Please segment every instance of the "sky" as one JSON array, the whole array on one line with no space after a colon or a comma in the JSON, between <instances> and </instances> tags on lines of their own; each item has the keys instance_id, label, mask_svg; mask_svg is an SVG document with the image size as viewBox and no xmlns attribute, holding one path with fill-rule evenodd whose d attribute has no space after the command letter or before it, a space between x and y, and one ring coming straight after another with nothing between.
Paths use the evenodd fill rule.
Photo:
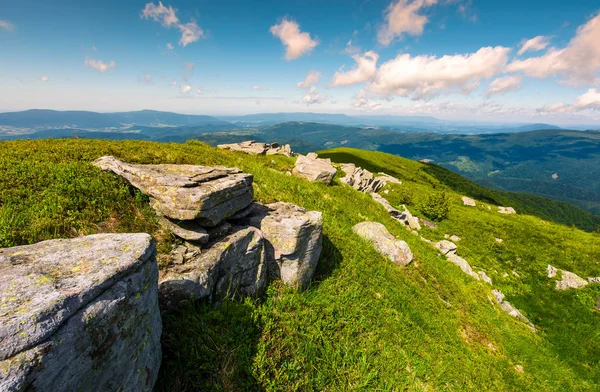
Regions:
<instances>
[{"instance_id":1,"label":"sky","mask_svg":"<svg viewBox=\"0 0 600 392\"><path fill-rule=\"evenodd\" d=\"M17 1L0 0L0 112L31 109L82 110L105 112L150 109L192 114L225 115L272 112L313 112L354 114L429 115L450 120L515 122L541 122L559 124L600 124L600 5L599 1L453 0L290 0L286 1L166 0L162 2L105 0Z\"/></svg>"}]
</instances>

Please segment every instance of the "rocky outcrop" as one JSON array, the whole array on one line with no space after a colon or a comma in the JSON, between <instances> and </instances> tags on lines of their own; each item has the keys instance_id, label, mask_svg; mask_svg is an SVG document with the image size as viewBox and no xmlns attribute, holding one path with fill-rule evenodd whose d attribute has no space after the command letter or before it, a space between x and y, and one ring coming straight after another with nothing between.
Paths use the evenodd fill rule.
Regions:
<instances>
[{"instance_id":1,"label":"rocky outcrop","mask_svg":"<svg viewBox=\"0 0 600 392\"><path fill-rule=\"evenodd\" d=\"M502 214L506 214L508 215L512 214L516 214L516 213L515 209L511 207L507 207L499 206L498 208L498 212Z\"/></svg>"},{"instance_id":2,"label":"rocky outcrop","mask_svg":"<svg viewBox=\"0 0 600 392\"><path fill-rule=\"evenodd\" d=\"M444 238L449 239L451 240L449 241L457 242L461 241L461 238L455 235L444 234Z\"/></svg>"},{"instance_id":3,"label":"rocky outcrop","mask_svg":"<svg viewBox=\"0 0 600 392\"><path fill-rule=\"evenodd\" d=\"M124 163L113 157L107 156L94 161L94 165L104 170L109 170L122 177L133 186L150 197L150 202L154 209L166 217L177 220L197 220L201 226L215 226L226 218L249 206L253 198L252 175L243 173L239 169L185 165L162 164L158 165L136 165Z\"/></svg>"},{"instance_id":4,"label":"rocky outcrop","mask_svg":"<svg viewBox=\"0 0 600 392\"><path fill-rule=\"evenodd\" d=\"M322 182L327 184L331 183L337 171L333 166L330 159L324 159L318 158L317 154L313 153L306 154L306 156L299 154L296 161L292 174L299 177L307 179L312 182Z\"/></svg>"},{"instance_id":5,"label":"rocky outcrop","mask_svg":"<svg viewBox=\"0 0 600 392\"><path fill-rule=\"evenodd\" d=\"M157 298L157 269L154 244L148 234L100 234L68 240L49 240L32 245L0 249L0 299L0 391L36 390L41 391L152 391L161 361L160 338L162 327Z\"/></svg>"},{"instance_id":6,"label":"rocky outcrop","mask_svg":"<svg viewBox=\"0 0 600 392\"><path fill-rule=\"evenodd\" d=\"M481 279L482 280L487 283L491 285L493 284L492 280L491 279L485 272L481 271L479 271L478 274Z\"/></svg>"},{"instance_id":7,"label":"rocky outcrop","mask_svg":"<svg viewBox=\"0 0 600 392\"><path fill-rule=\"evenodd\" d=\"M195 221L173 221L167 218L162 218L160 221L161 225L176 236L184 240L197 242L200 244L204 244L208 242L210 237L206 229L201 226Z\"/></svg>"},{"instance_id":8,"label":"rocky outcrop","mask_svg":"<svg viewBox=\"0 0 600 392\"><path fill-rule=\"evenodd\" d=\"M464 259L454 253L450 252L446 254L446 258L454 264L458 266L465 274L469 275L477 280L480 280L480 276L476 273L473 270L469 263Z\"/></svg>"},{"instance_id":9,"label":"rocky outcrop","mask_svg":"<svg viewBox=\"0 0 600 392\"><path fill-rule=\"evenodd\" d=\"M245 296L258 297L263 291L266 284L266 270L263 235L259 230L253 227L234 227L232 233L220 241L211 243L200 253L186 259L181 264L170 266L159 280L159 289L161 308L168 311L177 308L182 302L203 299L211 301L218 301L226 297L238 297Z\"/></svg>"},{"instance_id":10,"label":"rocky outcrop","mask_svg":"<svg viewBox=\"0 0 600 392\"><path fill-rule=\"evenodd\" d=\"M492 291L497 302L503 310L512 316L518 319L525 324L531 329L535 332L536 330L535 325L516 308L511 304L503 299L505 298L504 294L499 291L494 289Z\"/></svg>"},{"instance_id":11,"label":"rocky outcrop","mask_svg":"<svg viewBox=\"0 0 600 392\"><path fill-rule=\"evenodd\" d=\"M279 155L293 156L290 145L281 146L277 143L268 144L259 142L251 141L244 141L244 142L229 144L222 144L217 146L218 148L228 150L234 151L238 151L253 155Z\"/></svg>"},{"instance_id":12,"label":"rocky outcrop","mask_svg":"<svg viewBox=\"0 0 600 392\"><path fill-rule=\"evenodd\" d=\"M353 232L365 239L373 244L377 252L385 256L396 264L407 265L412 261L413 255L407 243L397 239L390 233L384 225L376 222L363 222L353 226Z\"/></svg>"},{"instance_id":13,"label":"rocky outcrop","mask_svg":"<svg viewBox=\"0 0 600 392\"><path fill-rule=\"evenodd\" d=\"M464 196L465 197L462 197L463 204L466 206L476 206L476 201L468 197Z\"/></svg>"},{"instance_id":14,"label":"rocky outcrop","mask_svg":"<svg viewBox=\"0 0 600 392\"><path fill-rule=\"evenodd\" d=\"M415 230L421 230L421 227L419 223L419 219L411 214L405 206L403 206L404 210L405 211L401 211L391 206L387 200L383 197L376 193L370 193L373 199L384 207L391 217L399 221L409 228Z\"/></svg>"},{"instance_id":15,"label":"rocky outcrop","mask_svg":"<svg viewBox=\"0 0 600 392\"><path fill-rule=\"evenodd\" d=\"M269 276L274 279L280 279L287 285L300 288L306 287L313 275L320 256L322 245L322 236L323 222L322 213L315 211L309 211L289 203L278 202L266 205L262 205L257 203L253 204L253 211L241 221L261 230L265 239L266 258L268 265Z\"/></svg>"},{"instance_id":16,"label":"rocky outcrop","mask_svg":"<svg viewBox=\"0 0 600 392\"><path fill-rule=\"evenodd\" d=\"M446 255L449 253L456 253L457 247L457 245L450 241L446 240L443 240L433 244L442 254Z\"/></svg>"},{"instance_id":17,"label":"rocky outcrop","mask_svg":"<svg viewBox=\"0 0 600 392\"><path fill-rule=\"evenodd\" d=\"M546 270L548 278L555 278L560 271L561 280L557 280L555 288L560 291L571 289L578 289L587 286L591 282L589 278L586 280L571 272L564 270L559 269L551 265L548 265Z\"/></svg>"}]
</instances>

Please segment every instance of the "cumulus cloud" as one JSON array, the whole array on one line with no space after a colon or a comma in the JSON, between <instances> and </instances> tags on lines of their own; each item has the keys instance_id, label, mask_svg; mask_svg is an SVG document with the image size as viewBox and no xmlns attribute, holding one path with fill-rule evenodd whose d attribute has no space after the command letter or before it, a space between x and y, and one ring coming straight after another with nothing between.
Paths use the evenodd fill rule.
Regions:
<instances>
[{"instance_id":1,"label":"cumulus cloud","mask_svg":"<svg viewBox=\"0 0 600 392\"><path fill-rule=\"evenodd\" d=\"M437 4L438 0L397 0L389 5L385 12L385 21L378 31L378 40L381 45L388 46L396 38L406 34L417 36L422 34L425 26L429 20L427 17L421 14L422 9L433 5Z\"/></svg>"},{"instance_id":2,"label":"cumulus cloud","mask_svg":"<svg viewBox=\"0 0 600 392\"><path fill-rule=\"evenodd\" d=\"M300 31L299 25L294 21L284 18L280 24L271 26L270 31L274 36L279 38L285 47L286 49L285 59L289 61L300 57L305 54L309 53L318 45L317 41L312 39L309 33Z\"/></svg>"},{"instance_id":3,"label":"cumulus cloud","mask_svg":"<svg viewBox=\"0 0 600 392\"><path fill-rule=\"evenodd\" d=\"M14 25L11 23L5 20L0 20L0 29L4 29L8 31L13 31L14 29Z\"/></svg>"},{"instance_id":4,"label":"cumulus cloud","mask_svg":"<svg viewBox=\"0 0 600 392\"><path fill-rule=\"evenodd\" d=\"M600 71L600 29L600 13L585 24L579 27L575 36L564 49L551 48L542 56L529 58L524 60L515 60L507 66L507 72L522 72L530 77L545 78L556 76L561 76L564 82L570 85L577 86L588 84L596 84L600 82L598 75Z\"/></svg>"},{"instance_id":5,"label":"cumulus cloud","mask_svg":"<svg viewBox=\"0 0 600 392\"><path fill-rule=\"evenodd\" d=\"M353 69L345 72L340 70L334 74L331 84L334 86L344 86L362 83L371 79L377 74L377 68L378 54L372 51L368 51L363 56L357 55L352 56L356 63L356 67Z\"/></svg>"},{"instance_id":6,"label":"cumulus cloud","mask_svg":"<svg viewBox=\"0 0 600 392\"><path fill-rule=\"evenodd\" d=\"M539 51L545 49L549 44L549 37L543 36L537 36L531 39L525 40L522 44L521 48L518 52L518 55L521 55L528 51Z\"/></svg>"},{"instance_id":7,"label":"cumulus cloud","mask_svg":"<svg viewBox=\"0 0 600 392\"><path fill-rule=\"evenodd\" d=\"M189 85L181 85L180 88L181 93L185 94L191 91L192 87Z\"/></svg>"},{"instance_id":8,"label":"cumulus cloud","mask_svg":"<svg viewBox=\"0 0 600 392\"><path fill-rule=\"evenodd\" d=\"M516 91L520 90L522 78L519 76L504 76L496 79L492 81L487 92L487 97L495 94L500 94L511 91Z\"/></svg>"},{"instance_id":9,"label":"cumulus cloud","mask_svg":"<svg viewBox=\"0 0 600 392\"><path fill-rule=\"evenodd\" d=\"M177 10L170 6L166 7L159 1L157 6L153 3L147 3L140 14L140 18L155 21L160 23L165 27L169 28L174 27L180 31L181 37L179 45L184 47L191 43L195 42L204 36L204 32L193 20L187 23L181 23L176 14ZM172 45L167 43L167 49L172 49Z\"/></svg>"},{"instance_id":10,"label":"cumulus cloud","mask_svg":"<svg viewBox=\"0 0 600 392\"><path fill-rule=\"evenodd\" d=\"M542 108L538 110L539 113L546 114L571 113L585 111L585 110L600 111L600 90L595 88L590 88L587 92L578 97L574 103L570 105L563 103L559 103Z\"/></svg>"},{"instance_id":11,"label":"cumulus cloud","mask_svg":"<svg viewBox=\"0 0 600 392\"><path fill-rule=\"evenodd\" d=\"M113 61L108 62L110 63L104 63L103 61L90 58L86 57L84 63L85 67L88 67L94 69L99 72L103 73L110 69L114 68L117 64Z\"/></svg>"},{"instance_id":12,"label":"cumulus cloud","mask_svg":"<svg viewBox=\"0 0 600 392\"><path fill-rule=\"evenodd\" d=\"M499 47L484 47L473 53L467 54L447 55L442 57L430 56L420 56L412 57L408 54L403 54L381 65L369 87L371 91L381 94L394 94L415 99L430 98L440 93L458 92L469 93L478 87L481 79L487 79L499 74L506 65L509 48Z\"/></svg>"},{"instance_id":13,"label":"cumulus cloud","mask_svg":"<svg viewBox=\"0 0 600 392\"><path fill-rule=\"evenodd\" d=\"M319 104L323 102L327 99L327 97L320 95L317 90L315 86L311 87L307 94L303 97L302 102L306 104L306 105Z\"/></svg>"},{"instance_id":14,"label":"cumulus cloud","mask_svg":"<svg viewBox=\"0 0 600 392\"><path fill-rule=\"evenodd\" d=\"M48 76L45 75L41 77L40 80L44 82L50 81L49 80Z\"/></svg>"},{"instance_id":15,"label":"cumulus cloud","mask_svg":"<svg viewBox=\"0 0 600 392\"><path fill-rule=\"evenodd\" d=\"M381 103L373 102L368 98L367 93L365 89L361 89L354 97L354 102L353 100L352 106L358 109L369 111L376 110L381 108Z\"/></svg>"},{"instance_id":16,"label":"cumulus cloud","mask_svg":"<svg viewBox=\"0 0 600 392\"><path fill-rule=\"evenodd\" d=\"M299 82L297 83L297 87L300 88L309 88L312 84L316 84L319 80L322 75L320 72L316 71L312 71L310 72L309 72L304 80L305 81Z\"/></svg>"},{"instance_id":17,"label":"cumulus cloud","mask_svg":"<svg viewBox=\"0 0 600 392\"><path fill-rule=\"evenodd\" d=\"M254 85L253 88L254 91L268 91L269 89L265 87L262 87L258 85Z\"/></svg>"}]
</instances>

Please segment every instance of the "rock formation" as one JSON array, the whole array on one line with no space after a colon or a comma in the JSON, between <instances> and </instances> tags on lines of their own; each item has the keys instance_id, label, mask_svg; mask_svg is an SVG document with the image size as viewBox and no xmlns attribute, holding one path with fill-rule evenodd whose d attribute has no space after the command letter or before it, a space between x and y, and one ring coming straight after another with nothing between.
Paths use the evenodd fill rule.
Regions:
<instances>
[{"instance_id":1,"label":"rock formation","mask_svg":"<svg viewBox=\"0 0 600 392\"><path fill-rule=\"evenodd\" d=\"M546 270L549 278L554 278L560 270L561 276L561 280L556 281L556 290L560 291L569 289L573 288L576 289L581 288L586 286L590 283L589 280L584 279L573 273L568 271L558 269L550 265L549 264Z\"/></svg>"},{"instance_id":2,"label":"rock formation","mask_svg":"<svg viewBox=\"0 0 600 392\"><path fill-rule=\"evenodd\" d=\"M407 243L394 237L387 229L384 225L376 222L363 222L353 226L353 232L372 243L377 251L388 258L396 264L407 265L412 261L413 255Z\"/></svg>"},{"instance_id":3,"label":"rock formation","mask_svg":"<svg viewBox=\"0 0 600 392\"><path fill-rule=\"evenodd\" d=\"M466 206L476 206L476 201L470 198L465 196L466 197L462 197L463 204Z\"/></svg>"},{"instance_id":4,"label":"rock formation","mask_svg":"<svg viewBox=\"0 0 600 392\"><path fill-rule=\"evenodd\" d=\"M249 206L253 198L252 175L243 173L238 169L219 167L211 167L188 165L136 165L124 163L113 157L107 156L94 161L94 165L104 170L110 170L126 179L132 185L150 197L150 202L154 209L169 218L177 220L197 220L202 226L215 226L226 218Z\"/></svg>"},{"instance_id":5,"label":"rock formation","mask_svg":"<svg viewBox=\"0 0 600 392\"><path fill-rule=\"evenodd\" d=\"M446 240L443 240L433 244L437 249L439 249L442 254L446 255L449 253L456 253L457 247L457 245L450 241Z\"/></svg>"},{"instance_id":6,"label":"rock formation","mask_svg":"<svg viewBox=\"0 0 600 392\"><path fill-rule=\"evenodd\" d=\"M480 280L480 276L476 273L473 270L469 263L464 259L454 253L450 252L446 254L447 259L460 268L465 274L469 275L477 280Z\"/></svg>"},{"instance_id":7,"label":"rock formation","mask_svg":"<svg viewBox=\"0 0 600 392\"><path fill-rule=\"evenodd\" d=\"M251 141L244 141L244 142L229 144L222 144L217 146L218 148L228 150L234 151L238 151L253 155L285 155L289 157L293 155L290 145L281 146L277 143L268 144L259 142Z\"/></svg>"},{"instance_id":8,"label":"rock formation","mask_svg":"<svg viewBox=\"0 0 600 392\"><path fill-rule=\"evenodd\" d=\"M321 212L309 211L289 203L278 202L266 205L253 204L253 211L240 221L261 230L265 239L265 246L269 275L272 279L281 279L286 285L302 288L307 286L315 270L321 252L323 220Z\"/></svg>"},{"instance_id":9,"label":"rock formation","mask_svg":"<svg viewBox=\"0 0 600 392\"><path fill-rule=\"evenodd\" d=\"M498 290L492 290L492 291L497 302L503 310L512 316L518 319L525 324L531 329L535 332L536 330L535 325L516 308L509 302L504 300L505 296Z\"/></svg>"},{"instance_id":10,"label":"rock formation","mask_svg":"<svg viewBox=\"0 0 600 392\"><path fill-rule=\"evenodd\" d=\"M376 176L368 170L358 167L351 163L341 165L342 170L345 174L345 176L339 180L343 183L350 186L359 191L367 193L376 192L378 191L389 182L401 184L399 180L384 173L378 173L381 175Z\"/></svg>"},{"instance_id":11,"label":"rock formation","mask_svg":"<svg viewBox=\"0 0 600 392\"><path fill-rule=\"evenodd\" d=\"M318 158L317 154L313 153L306 154L306 156L299 154L296 161L292 174L299 177L305 178L312 182L322 182L327 184L331 183L337 171L333 166L330 159L324 159Z\"/></svg>"},{"instance_id":12,"label":"rock formation","mask_svg":"<svg viewBox=\"0 0 600 392\"><path fill-rule=\"evenodd\" d=\"M2 299L0 317L0 391L34 390L39 391L152 391L161 361L160 338L162 327L157 298L157 268L154 243L148 234L100 234L68 240L49 240L32 245L0 249L0 295Z\"/></svg>"},{"instance_id":13,"label":"rock formation","mask_svg":"<svg viewBox=\"0 0 600 392\"><path fill-rule=\"evenodd\" d=\"M403 205L404 211L400 211L390 205L388 201L383 197L376 193L371 193L372 198L380 204L387 210L391 217L399 221L409 228L415 230L421 230L419 219L411 214L405 206Z\"/></svg>"},{"instance_id":14,"label":"rock formation","mask_svg":"<svg viewBox=\"0 0 600 392\"><path fill-rule=\"evenodd\" d=\"M510 214L516 214L516 212L514 208L510 207L505 207L499 206L498 208L498 212L500 213L509 215Z\"/></svg>"}]
</instances>

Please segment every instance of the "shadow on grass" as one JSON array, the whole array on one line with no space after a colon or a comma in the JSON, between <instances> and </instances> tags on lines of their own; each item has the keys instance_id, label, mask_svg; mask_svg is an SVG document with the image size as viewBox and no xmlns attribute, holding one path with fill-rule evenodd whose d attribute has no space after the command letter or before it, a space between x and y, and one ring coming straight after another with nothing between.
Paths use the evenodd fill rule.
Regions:
<instances>
[{"instance_id":1,"label":"shadow on grass","mask_svg":"<svg viewBox=\"0 0 600 392\"><path fill-rule=\"evenodd\" d=\"M315 286L329 277L340 265L343 259L342 255L335 245L331 241L327 235L323 235L322 251L315 273L311 282L311 286Z\"/></svg>"},{"instance_id":2,"label":"shadow on grass","mask_svg":"<svg viewBox=\"0 0 600 392\"><path fill-rule=\"evenodd\" d=\"M219 306L203 303L190 304L174 314L163 317L163 333L161 341L163 350L163 358L156 390L172 392L193 391L262 391L252 373L253 363L260 337L261 328L254 314L255 306L249 301L243 302L226 300Z\"/></svg>"}]
</instances>

